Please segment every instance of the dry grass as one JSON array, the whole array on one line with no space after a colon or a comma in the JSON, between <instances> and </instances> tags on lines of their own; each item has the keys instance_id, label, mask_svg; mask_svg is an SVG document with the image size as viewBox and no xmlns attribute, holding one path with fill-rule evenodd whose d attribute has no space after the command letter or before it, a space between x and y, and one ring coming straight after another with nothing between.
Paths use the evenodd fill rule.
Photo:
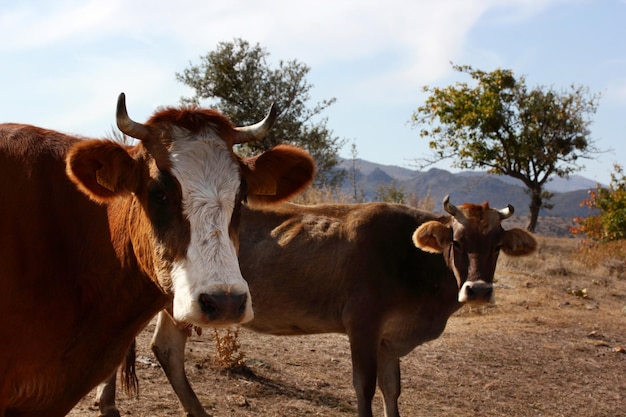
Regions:
<instances>
[{"instance_id":1,"label":"dry grass","mask_svg":"<svg viewBox=\"0 0 626 417\"><path fill-rule=\"evenodd\" d=\"M327 187L310 187L293 199L293 202L306 205L313 204L331 203L346 204L354 203L354 198L342 192L338 189Z\"/></svg>"},{"instance_id":2,"label":"dry grass","mask_svg":"<svg viewBox=\"0 0 626 417\"><path fill-rule=\"evenodd\" d=\"M585 242L582 246L580 252L580 260L583 264L597 269L605 273L618 279L626 279L626 241L616 241L602 244Z\"/></svg>"}]
</instances>

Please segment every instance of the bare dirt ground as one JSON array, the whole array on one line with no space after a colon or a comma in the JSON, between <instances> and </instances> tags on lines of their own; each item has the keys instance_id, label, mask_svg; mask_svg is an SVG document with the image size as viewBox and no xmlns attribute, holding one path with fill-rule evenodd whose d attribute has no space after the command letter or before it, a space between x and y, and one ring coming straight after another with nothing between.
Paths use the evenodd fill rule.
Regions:
<instances>
[{"instance_id":1,"label":"bare dirt ground","mask_svg":"<svg viewBox=\"0 0 626 417\"><path fill-rule=\"evenodd\" d=\"M517 259L501 257L497 272L497 305L477 309L464 308L451 318L441 338L419 347L401 360L403 394L399 397L402 416L502 416L537 417L578 416L611 417L626 416L626 270L623 260L600 252L581 254L576 240L540 238L540 251L531 257ZM348 341L345 335L320 335L301 337L279 337L256 334L242 329L238 337L248 373L224 372L215 362L213 332L209 330L201 336L193 336L187 345L186 368L192 385L208 412L214 416L356 416L356 402L351 383L351 367ZM118 391L118 405L123 416L175 416L183 414L177 399L149 348L149 341L155 325L151 324L138 338L140 392L138 398L131 398ZM71 416L98 416L92 393L72 410ZM374 415L383 416L381 395L376 393Z\"/></svg>"}]
</instances>

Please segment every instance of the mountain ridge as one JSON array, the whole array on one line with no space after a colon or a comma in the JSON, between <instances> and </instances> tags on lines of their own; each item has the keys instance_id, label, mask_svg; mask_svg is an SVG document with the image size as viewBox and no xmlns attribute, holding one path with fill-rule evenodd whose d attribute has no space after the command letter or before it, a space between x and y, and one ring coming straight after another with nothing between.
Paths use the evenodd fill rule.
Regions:
<instances>
[{"instance_id":1,"label":"mountain ridge","mask_svg":"<svg viewBox=\"0 0 626 417\"><path fill-rule=\"evenodd\" d=\"M360 159L342 159L338 167L353 175L347 175L341 187L343 193L354 194L354 183L350 178L355 178L357 189L369 200L373 200L381 186L394 186L408 195L414 194L419 200L430 196L438 209L437 205L445 195L450 195L451 201L455 204L466 202L480 203L488 200L493 207L504 207L508 204L515 206L516 214L521 216L528 215L530 199L521 180L506 176L499 176L480 171L462 171L454 173L438 168L432 168L422 171L390 165L384 165ZM572 175L568 178L555 178L547 183L546 190L554 194L548 202L554 206L550 210L542 209L539 216L561 217L570 221L575 217L585 217L595 213L580 203L589 197L589 190L596 189L599 183L579 175Z\"/></svg>"}]
</instances>

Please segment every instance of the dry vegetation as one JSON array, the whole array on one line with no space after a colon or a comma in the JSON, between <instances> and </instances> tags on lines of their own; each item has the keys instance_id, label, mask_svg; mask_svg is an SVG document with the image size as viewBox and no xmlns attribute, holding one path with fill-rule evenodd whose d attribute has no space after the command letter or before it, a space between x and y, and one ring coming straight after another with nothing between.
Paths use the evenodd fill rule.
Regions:
<instances>
[{"instance_id":1,"label":"dry vegetation","mask_svg":"<svg viewBox=\"0 0 626 417\"><path fill-rule=\"evenodd\" d=\"M399 398L402 416L520 416L575 416L613 417L626 414L626 244L620 243L594 248L583 248L580 240L564 238L540 238L540 250L533 256L515 259L502 256L497 269L497 305L477 309L464 308L452 317L442 337L419 347L401 360L403 394ZM216 416L356 416L356 402L351 383L351 365L347 338L343 335L321 335L301 337L276 337L256 334L241 329L229 354L244 362L237 372L223 370L211 332L192 337L187 346L186 367L191 383L209 413ZM177 399L149 349L149 340L155 324L151 324L138 339L140 393L137 399L118 393L118 404L123 416L169 416L182 414ZM97 416L92 393L73 410L72 416ZM377 393L375 400L375 414L382 417L381 396Z\"/></svg>"}]
</instances>

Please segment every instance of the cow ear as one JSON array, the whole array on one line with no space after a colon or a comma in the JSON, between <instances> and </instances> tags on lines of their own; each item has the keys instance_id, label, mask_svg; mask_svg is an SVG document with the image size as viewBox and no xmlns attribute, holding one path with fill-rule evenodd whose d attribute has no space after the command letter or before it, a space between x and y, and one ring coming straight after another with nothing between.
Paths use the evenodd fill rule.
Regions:
<instances>
[{"instance_id":1,"label":"cow ear","mask_svg":"<svg viewBox=\"0 0 626 417\"><path fill-rule=\"evenodd\" d=\"M259 155L251 158L241 159L242 174L247 183L248 195L248 201L254 204L271 204L286 200L298 194L311 184L315 173L315 164L313 159L305 150L289 145L279 145Z\"/></svg>"},{"instance_id":2,"label":"cow ear","mask_svg":"<svg viewBox=\"0 0 626 417\"><path fill-rule=\"evenodd\" d=\"M429 221L417 228L413 235L413 241L416 247L427 252L436 253L440 253L452 242L452 230L445 225L437 221Z\"/></svg>"},{"instance_id":3,"label":"cow ear","mask_svg":"<svg viewBox=\"0 0 626 417\"><path fill-rule=\"evenodd\" d=\"M528 255L534 252L537 247L537 242L533 236L527 231L518 228L514 228L506 231L502 239L502 251L509 256L519 256Z\"/></svg>"},{"instance_id":4,"label":"cow ear","mask_svg":"<svg viewBox=\"0 0 626 417\"><path fill-rule=\"evenodd\" d=\"M116 197L135 191L138 184L138 177L137 162L130 156L125 148L118 143L107 140L87 140L78 143L71 148L66 158L66 173L82 192L95 201L101 203L107 202Z\"/></svg>"}]
</instances>

